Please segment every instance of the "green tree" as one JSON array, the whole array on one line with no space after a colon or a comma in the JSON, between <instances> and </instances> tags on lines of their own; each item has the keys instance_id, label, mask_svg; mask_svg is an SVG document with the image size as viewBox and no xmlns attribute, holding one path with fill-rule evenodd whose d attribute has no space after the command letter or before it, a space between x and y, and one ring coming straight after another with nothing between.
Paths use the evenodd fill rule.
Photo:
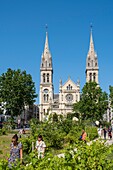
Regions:
<instances>
[{"instance_id":1,"label":"green tree","mask_svg":"<svg viewBox=\"0 0 113 170\"><path fill-rule=\"evenodd\" d=\"M110 95L109 96L111 104L112 109L113 107L113 86L109 86Z\"/></svg>"},{"instance_id":2,"label":"green tree","mask_svg":"<svg viewBox=\"0 0 113 170\"><path fill-rule=\"evenodd\" d=\"M35 90L35 85L30 74L27 74L26 71L21 71L20 69L16 70L13 70L9 68L6 73L3 73L0 77L0 96L2 100L5 104L5 108L7 113L13 117L13 116L20 115L21 113L24 109L25 105L31 105L35 102L35 98L37 97Z\"/></svg>"},{"instance_id":3,"label":"green tree","mask_svg":"<svg viewBox=\"0 0 113 170\"><path fill-rule=\"evenodd\" d=\"M81 119L91 119L92 121L97 120L103 119L103 115L107 109L108 103L108 96L106 92L102 92L102 90L98 85L96 82L88 82L90 83L86 83L82 90L81 99L79 102L74 104L73 109L74 112L78 112L80 117L79 118L81 117Z\"/></svg>"}]
</instances>

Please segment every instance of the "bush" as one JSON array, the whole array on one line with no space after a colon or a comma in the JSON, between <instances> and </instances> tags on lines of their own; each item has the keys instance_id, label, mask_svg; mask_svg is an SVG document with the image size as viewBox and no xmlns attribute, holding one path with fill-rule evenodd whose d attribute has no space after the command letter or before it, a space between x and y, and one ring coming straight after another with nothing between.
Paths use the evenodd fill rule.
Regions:
<instances>
[{"instance_id":1,"label":"bush","mask_svg":"<svg viewBox=\"0 0 113 170\"><path fill-rule=\"evenodd\" d=\"M92 126L91 128L91 126L87 126L85 129L87 133L88 138L91 140L93 140L98 137L97 127Z\"/></svg>"}]
</instances>

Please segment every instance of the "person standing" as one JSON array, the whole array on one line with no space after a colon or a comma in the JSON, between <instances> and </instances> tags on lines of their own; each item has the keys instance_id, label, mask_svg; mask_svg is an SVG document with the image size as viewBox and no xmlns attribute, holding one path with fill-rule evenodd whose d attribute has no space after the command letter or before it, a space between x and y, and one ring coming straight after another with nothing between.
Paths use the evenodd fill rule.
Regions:
<instances>
[{"instance_id":1,"label":"person standing","mask_svg":"<svg viewBox=\"0 0 113 170\"><path fill-rule=\"evenodd\" d=\"M87 135L84 129L83 128L82 133L81 139L86 142L86 139Z\"/></svg>"},{"instance_id":2,"label":"person standing","mask_svg":"<svg viewBox=\"0 0 113 170\"><path fill-rule=\"evenodd\" d=\"M112 130L109 126L108 131L108 136L111 140L112 138Z\"/></svg>"},{"instance_id":3,"label":"person standing","mask_svg":"<svg viewBox=\"0 0 113 170\"><path fill-rule=\"evenodd\" d=\"M106 139L107 130L105 126L103 129L104 137L105 141Z\"/></svg>"},{"instance_id":4,"label":"person standing","mask_svg":"<svg viewBox=\"0 0 113 170\"><path fill-rule=\"evenodd\" d=\"M40 135L39 134L38 139L36 142L36 149L38 153L38 158L43 158L44 156L46 145L44 141L43 140L42 135Z\"/></svg>"},{"instance_id":5,"label":"person standing","mask_svg":"<svg viewBox=\"0 0 113 170\"><path fill-rule=\"evenodd\" d=\"M18 142L18 137L16 133L12 138L12 142L10 146L10 156L8 160L10 169L12 166L12 165L16 166L16 161L20 159L22 162L22 155L23 153L22 148L22 144Z\"/></svg>"}]
</instances>

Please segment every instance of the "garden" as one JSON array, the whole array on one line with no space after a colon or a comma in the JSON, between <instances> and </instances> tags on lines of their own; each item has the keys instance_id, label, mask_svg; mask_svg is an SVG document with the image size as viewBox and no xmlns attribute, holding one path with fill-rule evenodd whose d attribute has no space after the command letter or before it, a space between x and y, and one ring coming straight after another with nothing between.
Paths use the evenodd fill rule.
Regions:
<instances>
[{"instance_id":1,"label":"garden","mask_svg":"<svg viewBox=\"0 0 113 170\"><path fill-rule=\"evenodd\" d=\"M23 135L19 139L23 146L23 160L17 162L16 166L12 166L12 169L17 170L43 170L41 169L48 170L104 170L102 169L109 170L113 170L113 146L106 146L102 140L93 141L93 140L98 138L97 127L91 124L90 121L73 121L72 117L68 116L67 118L60 117L59 120L55 114L54 117L45 122L40 122L33 118L30 122L30 131ZM9 155L10 146L12 135L19 132L17 131L10 131L6 128L1 130L0 143L0 170L9 170L7 159ZM46 149L44 158L39 159L35 148L36 141L39 134L43 135L43 139L46 144ZM83 128L86 130L87 136L87 143L79 140Z\"/></svg>"}]
</instances>

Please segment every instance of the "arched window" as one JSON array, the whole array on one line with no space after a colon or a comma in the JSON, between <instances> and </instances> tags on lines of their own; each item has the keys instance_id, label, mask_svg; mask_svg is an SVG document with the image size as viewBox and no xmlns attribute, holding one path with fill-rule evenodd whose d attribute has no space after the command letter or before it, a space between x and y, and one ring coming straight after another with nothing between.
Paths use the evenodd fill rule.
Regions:
<instances>
[{"instance_id":1,"label":"arched window","mask_svg":"<svg viewBox=\"0 0 113 170\"><path fill-rule=\"evenodd\" d=\"M45 72L43 75L43 82L45 82Z\"/></svg>"},{"instance_id":2,"label":"arched window","mask_svg":"<svg viewBox=\"0 0 113 170\"><path fill-rule=\"evenodd\" d=\"M47 97L46 95L47 98L47 102L49 99L49 95L47 93Z\"/></svg>"},{"instance_id":3,"label":"arched window","mask_svg":"<svg viewBox=\"0 0 113 170\"><path fill-rule=\"evenodd\" d=\"M88 68L90 65L90 63L88 63Z\"/></svg>"},{"instance_id":4,"label":"arched window","mask_svg":"<svg viewBox=\"0 0 113 170\"><path fill-rule=\"evenodd\" d=\"M96 73L93 73L93 79L95 83L96 80Z\"/></svg>"},{"instance_id":5,"label":"arched window","mask_svg":"<svg viewBox=\"0 0 113 170\"><path fill-rule=\"evenodd\" d=\"M89 73L89 81L92 81L92 73Z\"/></svg>"},{"instance_id":6,"label":"arched window","mask_svg":"<svg viewBox=\"0 0 113 170\"><path fill-rule=\"evenodd\" d=\"M49 84L49 73L47 73L47 81Z\"/></svg>"},{"instance_id":7,"label":"arched window","mask_svg":"<svg viewBox=\"0 0 113 170\"><path fill-rule=\"evenodd\" d=\"M97 66L97 62L96 61L95 66Z\"/></svg>"},{"instance_id":8,"label":"arched window","mask_svg":"<svg viewBox=\"0 0 113 170\"><path fill-rule=\"evenodd\" d=\"M72 86L70 84L67 86L67 90L72 90Z\"/></svg>"},{"instance_id":9,"label":"arched window","mask_svg":"<svg viewBox=\"0 0 113 170\"><path fill-rule=\"evenodd\" d=\"M44 94L44 102L46 102L46 94Z\"/></svg>"}]
</instances>

